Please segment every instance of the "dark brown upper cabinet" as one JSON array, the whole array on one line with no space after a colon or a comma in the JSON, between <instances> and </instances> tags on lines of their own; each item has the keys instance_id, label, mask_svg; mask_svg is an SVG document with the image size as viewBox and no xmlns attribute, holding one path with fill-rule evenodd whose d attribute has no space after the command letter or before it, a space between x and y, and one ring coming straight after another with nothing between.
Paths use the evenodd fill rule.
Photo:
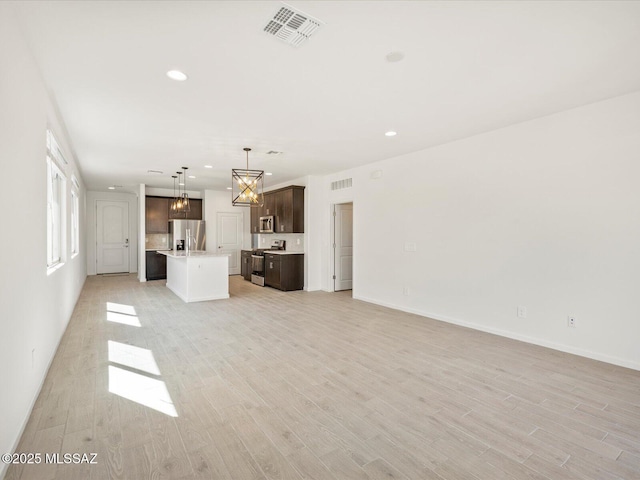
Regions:
<instances>
[{"instance_id":1,"label":"dark brown upper cabinet","mask_svg":"<svg viewBox=\"0 0 640 480\"><path fill-rule=\"evenodd\" d=\"M168 221L169 205L170 199L165 197L159 197L147 196L145 200L145 231L149 234L163 234L168 233Z\"/></svg>"},{"instance_id":2,"label":"dark brown upper cabinet","mask_svg":"<svg viewBox=\"0 0 640 480\"><path fill-rule=\"evenodd\" d=\"M190 212L184 213L175 213L170 210L170 205L173 199L172 198L152 196L146 196L145 201L145 230L147 234L164 234L168 233L168 220L173 219L185 219L202 220L202 199L190 199L191 208Z\"/></svg>"},{"instance_id":3,"label":"dark brown upper cabinet","mask_svg":"<svg viewBox=\"0 0 640 480\"><path fill-rule=\"evenodd\" d=\"M262 207L251 207L251 233L260 233L259 226L259 218L262 216L269 216L271 215L275 217L275 228L274 233L304 233L304 187L300 186L291 186L264 193L264 203Z\"/></svg>"}]
</instances>

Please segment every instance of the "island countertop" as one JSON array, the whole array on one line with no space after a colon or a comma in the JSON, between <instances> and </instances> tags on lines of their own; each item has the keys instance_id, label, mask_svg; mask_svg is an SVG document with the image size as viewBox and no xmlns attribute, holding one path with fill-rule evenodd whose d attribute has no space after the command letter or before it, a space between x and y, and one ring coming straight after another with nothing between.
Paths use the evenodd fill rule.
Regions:
<instances>
[{"instance_id":1,"label":"island countertop","mask_svg":"<svg viewBox=\"0 0 640 480\"><path fill-rule=\"evenodd\" d=\"M264 253L265 255L269 254L280 255L304 255L304 252L285 251L281 250L265 250Z\"/></svg>"},{"instance_id":2,"label":"island countertop","mask_svg":"<svg viewBox=\"0 0 640 480\"><path fill-rule=\"evenodd\" d=\"M158 251L157 253L165 255L168 257L177 258L202 257L229 257L231 254L223 254L212 252L197 250L188 252L183 250L181 251L168 250L166 251Z\"/></svg>"}]
</instances>

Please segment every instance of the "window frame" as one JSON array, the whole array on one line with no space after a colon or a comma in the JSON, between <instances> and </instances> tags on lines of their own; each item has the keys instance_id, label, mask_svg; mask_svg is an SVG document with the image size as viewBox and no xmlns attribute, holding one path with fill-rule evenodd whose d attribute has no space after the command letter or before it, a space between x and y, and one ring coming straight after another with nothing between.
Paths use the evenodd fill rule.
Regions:
<instances>
[{"instance_id":1,"label":"window frame","mask_svg":"<svg viewBox=\"0 0 640 480\"><path fill-rule=\"evenodd\" d=\"M64 265L66 258L66 216L67 182L63 167L66 162L59 149L52 132L47 130L47 153L46 157L47 169L47 275Z\"/></svg>"},{"instance_id":2,"label":"window frame","mask_svg":"<svg viewBox=\"0 0 640 480\"><path fill-rule=\"evenodd\" d=\"M79 201L79 193L76 188L72 187L71 192L71 246L71 258L75 258L80 252L80 241L79 218L80 214ZM74 179L72 178L72 184Z\"/></svg>"}]
</instances>

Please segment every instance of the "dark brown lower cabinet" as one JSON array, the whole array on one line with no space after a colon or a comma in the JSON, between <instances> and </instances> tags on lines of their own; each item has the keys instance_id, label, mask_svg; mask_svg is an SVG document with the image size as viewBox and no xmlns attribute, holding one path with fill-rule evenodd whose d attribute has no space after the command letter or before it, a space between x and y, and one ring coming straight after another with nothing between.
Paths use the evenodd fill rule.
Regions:
<instances>
[{"instance_id":1,"label":"dark brown lower cabinet","mask_svg":"<svg viewBox=\"0 0 640 480\"><path fill-rule=\"evenodd\" d=\"M251 281L252 267L252 258L251 260L252 251L242 250L241 253L241 275L246 281Z\"/></svg>"},{"instance_id":2,"label":"dark brown lower cabinet","mask_svg":"<svg viewBox=\"0 0 640 480\"><path fill-rule=\"evenodd\" d=\"M147 280L151 280L166 279L166 256L155 251L146 251L146 276Z\"/></svg>"},{"instance_id":3,"label":"dark brown lower cabinet","mask_svg":"<svg viewBox=\"0 0 640 480\"><path fill-rule=\"evenodd\" d=\"M302 290L304 286L304 254L273 254L265 253L265 285L285 291Z\"/></svg>"}]
</instances>

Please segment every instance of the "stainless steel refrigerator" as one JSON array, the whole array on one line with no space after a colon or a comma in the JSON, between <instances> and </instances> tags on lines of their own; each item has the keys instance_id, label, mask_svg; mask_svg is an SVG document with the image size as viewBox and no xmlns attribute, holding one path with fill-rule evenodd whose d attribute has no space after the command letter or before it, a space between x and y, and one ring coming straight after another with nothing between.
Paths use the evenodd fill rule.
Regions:
<instances>
[{"instance_id":1,"label":"stainless steel refrigerator","mask_svg":"<svg viewBox=\"0 0 640 480\"><path fill-rule=\"evenodd\" d=\"M174 250L179 250L186 249L187 239L186 231L190 229L191 243L189 247L190 250L206 250L205 221L199 220L169 220L169 245Z\"/></svg>"}]
</instances>

